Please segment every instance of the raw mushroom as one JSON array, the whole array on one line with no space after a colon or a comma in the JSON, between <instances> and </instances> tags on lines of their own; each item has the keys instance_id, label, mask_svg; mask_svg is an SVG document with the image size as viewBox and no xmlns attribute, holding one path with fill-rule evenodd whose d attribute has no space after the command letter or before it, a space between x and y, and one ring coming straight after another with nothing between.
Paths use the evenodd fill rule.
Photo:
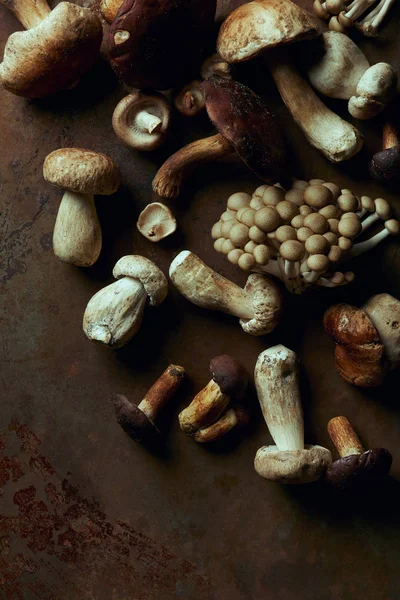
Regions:
<instances>
[{"instance_id":1,"label":"raw mushroom","mask_svg":"<svg viewBox=\"0 0 400 600\"><path fill-rule=\"evenodd\" d=\"M176 219L170 209L165 205L158 202L147 205L146 207L140 214L137 223L137 227L141 234L149 240L153 242L157 242L175 232L177 227Z\"/></svg>"},{"instance_id":2,"label":"raw mushroom","mask_svg":"<svg viewBox=\"0 0 400 600\"><path fill-rule=\"evenodd\" d=\"M92 10L67 2L61 2L51 11L46 0L0 0L12 11L27 30L13 33L8 39L4 51L3 61L0 65L0 80L5 89L17 95L29 98L39 98L73 87L90 68L98 57L102 38L102 26L99 18Z\"/></svg>"},{"instance_id":3,"label":"raw mushroom","mask_svg":"<svg viewBox=\"0 0 400 600\"><path fill-rule=\"evenodd\" d=\"M298 379L298 360L295 353L282 345L277 345L261 353L258 358L255 369L255 381L257 392L263 415L276 446L264 446L257 451L254 464L256 472L262 477L279 483L292 484L310 483L320 478L332 462L329 450L320 446L304 446L304 427Z\"/></svg>"},{"instance_id":4,"label":"raw mushroom","mask_svg":"<svg viewBox=\"0 0 400 600\"><path fill-rule=\"evenodd\" d=\"M148 391L142 401L137 405L133 404L124 396L118 394L113 397L115 411L118 423L131 438L137 442L146 443L152 442L160 433L154 421L159 412L178 390L185 376L185 370L183 367L171 364Z\"/></svg>"},{"instance_id":5,"label":"raw mushroom","mask_svg":"<svg viewBox=\"0 0 400 600\"><path fill-rule=\"evenodd\" d=\"M316 14L323 19L329 19L329 29L343 33L347 33L348 29L354 26L366 36L370 37L374 37L378 35L378 29L389 10L396 0L354 0L327 0L323 2L319 0L314 0L313 8Z\"/></svg>"},{"instance_id":6,"label":"raw mushroom","mask_svg":"<svg viewBox=\"0 0 400 600\"><path fill-rule=\"evenodd\" d=\"M222 59L218 53L215 53L205 60L201 68L201 75L202 79L208 79L215 75L221 77L225 79L232 79L232 67L229 63Z\"/></svg>"},{"instance_id":7,"label":"raw mushroom","mask_svg":"<svg viewBox=\"0 0 400 600\"><path fill-rule=\"evenodd\" d=\"M206 109L211 120L219 131L217 135L193 142L172 155L160 168L153 182L153 190L162 198L174 198L179 196L184 180L199 164L229 155L236 152L249 168L253 170L260 178L269 181L283 177L285 169L285 153L283 136L279 125L262 99L241 83L217 77L213 77L202 84L205 95Z\"/></svg>"},{"instance_id":8,"label":"raw mushroom","mask_svg":"<svg viewBox=\"0 0 400 600\"><path fill-rule=\"evenodd\" d=\"M194 440L200 443L208 443L216 441L220 439L228 433L234 428L243 427L249 423L249 415L247 411L244 407L238 405L227 409L216 422L209 426L196 431L193 436Z\"/></svg>"},{"instance_id":9,"label":"raw mushroom","mask_svg":"<svg viewBox=\"0 0 400 600\"><path fill-rule=\"evenodd\" d=\"M78 266L91 266L97 261L102 245L102 235L94 201L94 194L105 195L113 194L118 188L120 184L120 174L117 166L112 159L103 154L88 150L76 148L62 148L53 152L46 157L43 167L43 175L45 180L66 190L61 201L53 233L53 252L62 261Z\"/></svg>"},{"instance_id":10,"label":"raw mushroom","mask_svg":"<svg viewBox=\"0 0 400 600\"><path fill-rule=\"evenodd\" d=\"M122 0L101 0L99 9L101 14L108 24L111 24L115 18L120 7L122 3Z\"/></svg>"},{"instance_id":11,"label":"raw mushroom","mask_svg":"<svg viewBox=\"0 0 400 600\"><path fill-rule=\"evenodd\" d=\"M345 416L339 416L330 420L328 424L328 432L339 454L340 458L332 463L326 472L325 481L341 491L355 491L362 486L375 485L389 474L392 463L392 457L389 451L383 448L376 448L365 451L358 437L351 424Z\"/></svg>"},{"instance_id":12,"label":"raw mushroom","mask_svg":"<svg viewBox=\"0 0 400 600\"><path fill-rule=\"evenodd\" d=\"M100 342L111 348L119 348L128 342L140 329L146 305L148 300L151 306L157 306L165 300L168 292L168 283L163 273L153 262L141 256L133 255L128 255L121 258L116 264L113 270L113 277L118 280L102 289L93 296L86 307L83 319L83 328L86 335L89 339Z\"/></svg>"},{"instance_id":13,"label":"raw mushroom","mask_svg":"<svg viewBox=\"0 0 400 600\"><path fill-rule=\"evenodd\" d=\"M174 104L176 109L182 114L189 117L198 115L205 109L205 100L201 81L195 80L185 85L174 98Z\"/></svg>"},{"instance_id":14,"label":"raw mushroom","mask_svg":"<svg viewBox=\"0 0 400 600\"><path fill-rule=\"evenodd\" d=\"M375 178L385 183L400 183L400 137L398 132L393 123L384 123L383 131L382 150L373 156L369 166L370 173Z\"/></svg>"},{"instance_id":15,"label":"raw mushroom","mask_svg":"<svg viewBox=\"0 0 400 600\"><path fill-rule=\"evenodd\" d=\"M123 98L116 107L113 114L112 121L113 128L117 136L126 144L135 149L143 151L150 151L159 147L165 140L170 127L171 113L171 109L168 101L164 95L156 92L149 94L137 91Z\"/></svg>"},{"instance_id":16,"label":"raw mushroom","mask_svg":"<svg viewBox=\"0 0 400 600\"><path fill-rule=\"evenodd\" d=\"M269 279L261 275L250 275L244 289L235 284L212 270L195 255L188 251L182 251L171 264L169 274L172 282L184 297L196 305L207 309L221 311L239 317L242 329L247 333L258 336L269 333L275 329L281 320L283 310L281 293L277 285Z\"/></svg>"},{"instance_id":17,"label":"raw mushroom","mask_svg":"<svg viewBox=\"0 0 400 600\"><path fill-rule=\"evenodd\" d=\"M242 63L263 53L282 98L293 117L311 144L319 150L332 162L338 162L349 159L361 149L363 141L360 132L350 124L328 109L314 92L301 74L293 67L289 55L282 46L318 36L320 32L318 20L291 0L255 0L238 8L231 13L222 25L218 36L217 49L220 55L229 63Z\"/></svg>"},{"instance_id":18,"label":"raw mushroom","mask_svg":"<svg viewBox=\"0 0 400 600\"><path fill-rule=\"evenodd\" d=\"M374 117L380 113L393 98L396 92L397 84L397 75L392 66L386 63L377 63L369 68L360 79L357 86L356 94L351 97L348 104L348 109L350 113L354 118L367 120Z\"/></svg>"},{"instance_id":19,"label":"raw mushroom","mask_svg":"<svg viewBox=\"0 0 400 600\"><path fill-rule=\"evenodd\" d=\"M212 378L205 388L198 393L189 405L179 415L179 421L181 430L190 435L194 434L197 430L206 428L215 423L224 412L231 401L236 401L242 399L247 389L248 381L248 377L246 372L242 365L235 359L228 355L221 355L212 359L210 363L210 373Z\"/></svg>"}]
</instances>

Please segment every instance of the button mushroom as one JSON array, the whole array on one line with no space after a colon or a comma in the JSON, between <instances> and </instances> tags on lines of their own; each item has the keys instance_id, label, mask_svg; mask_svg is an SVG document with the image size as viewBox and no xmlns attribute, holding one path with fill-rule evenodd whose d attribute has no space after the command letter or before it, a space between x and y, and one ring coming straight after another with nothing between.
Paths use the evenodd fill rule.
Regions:
<instances>
[{"instance_id":1,"label":"button mushroom","mask_svg":"<svg viewBox=\"0 0 400 600\"><path fill-rule=\"evenodd\" d=\"M89 339L100 342L111 348L118 348L124 345L139 331L142 321L146 304L148 299L151 306L157 306L165 300L168 292L168 283L163 273L153 262L141 256L133 255L128 255L121 258L116 264L113 270L113 276L118 280L102 289L93 296L86 307L83 319L83 328L86 335Z\"/></svg>"},{"instance_id":2,"label":"button mushroom","mask_svg":"<svg viewBox=\"0 0 400 600\"><path fill-rule=\"evenodd\" d=\"M292 484L307 483L315 481L323 475L331 463L331 455L328 449L318 446L304 446L304 427L298 380L298 360L295 353L282 345L277 345L261 353L258 358L255 369L255 381L257 392L263 415L276 446L264 446L257 451L254 464L256 472L262 477L279 483Z\"/></svg>"},{"instance_id":3,"label":"button mushroom","mask_svg":"<svg viewBox=\"0 0 400 600\"><path fill-rule=\"evenodd\" d=\"M147 94L140 91L137 91L123 98L116 107L113 114L112 121L113 128L117 136L127 145L135 149L143 151L150 151L159 147L165 140L170 127L171 111L169 103L165 96L159 93L154 92Z\"/></svg>"},{"instance_id":4,"label":"button mushroom","mask_svg":"<svg viewBox=\"0 0 400 600\"><path fill-rule=\"evenodd\" d=\"M229 63L238 63L246 61L263 53L275 82L286 106L309 141L332 162L339 162L350 158L361 149L363 140L359 131L327 108L304 79L292 65L289 55L282 46L318 36L320 32L318 20L298 5L288 0L256 0L238 7L231 13L222 25L218 36L217 49L220 55Z\"/></svg>"},{"instance_id":5,"label":"button mushroom","mask_svg":"<svg viewBox=\"0 0 400 600\"><path fill-rule=\"evenodd\" d=\"M143 443L148 443L154 441L158 436L160 432L154 422L156 417L160 411L165 405L172 398L179 388L185 376L185 368L175 365L170 365L148 391L142 401L137 405L130 402L126 397L119 394L115 395L113 399L117 421L124 430L133 440Z\"/></svg>"},{"instance_id":6,"label":"button mushroom","mask_svg":"<svg viewBox=\"0 0 400 600\"><path fill-rule=\"evenodd\" d=\"M184 181L191 171L199 164L229 155L236 151L245 164L264 180L278 179L284 174L285 164L284 142L280 127L262 99L245 86L236 81L213 77L202 84L205 95L206 109L211 120L219 131L217 135L193 142L172 155L160 168L153 182L153 190L162 198L174 198L179 195Z\"/></svg>"},{"instance_id":7,"label":"button mushroom","mask_svg":"<svg viewBox=\"0 0 400 600\"><path fill-rule=\"evenodd\" d=\"M339 416L330 420L328 424L328 432L339 454L340 458L332 463L326 472L325 481L341 491L354 491L363 486L376 484L389 474L392 462L392 457L389 451L383 448L376 448L365 451L358 437L351 424L345 416Z\"/></svg>"},{"instance_id":8,"label":"button mushroom","mask_svg":"<svg viewBox=\"0 0 400 600\"><path fill-rule=\"evenodd\" d=\"M140 214L137 223L137 227L141 234L150 241L157 242L175 232L177 225L175 217L169 208L165 205L158 202L149 204Z\"/></svg>"},{"instance_id":9,"label":"button mushroom","mask_svg":"<svg viewBox=\"0 0 400 600\"><path fill-rule=\"evenodd\" d=\"M78 266L91 266L97 261L102 245L102 238L101 229L94 202L93 194L106 195L113 194L118 188L120 184L120 178L119 169L112 159L103 154L88 150L76 148L63 148L53 152L46 157L43 167L43 176L46 181L66 190L61 201L53 233L53 252L62 261Z\"/></svg>"},{"instance_id":10,"label":"button mushroom","mask_svg":"<svg viewBox=\"0 0 400 600\"><path fill-rule=\"evenodd\" d=\"M282 297L279 289L273 281L261 275L250 275L244 289L235 284L212 270L198 257L189 251L182 251L171 264L169 273L171 281L184 297L196 305L207 309L221 311L239 317L242 329L247 333L258 336L269 333L275 329L279 323L282 315Z\"/></svg>"},{"instance_id":11,"label":"button mushroom","mask_svg":"<svg viewBox=\"0 0 400 600\"><path fill-rule=\"evenodd\" d=\"M15 14L27 31L12 33L5 46L3 61L0 65L0 79L4 87L14 94L28 98L38 98L50 95L56 92L73 87L92 65L98 56L102 37L102 27L99 18L92 10L67 2L61 2L51 11L46 0L38 0L34 2L27 0L8 0L3 2Z\"/></svg>"},{"instance_id":12,"label":"button mushroom","mask_svg":"<svg viewBox=\"0 0 400 600\"><path fill-rule=\"evenodd\" d=\"M370 163L369 168L371 175L375 178L385 183L400 183L400 137L398 132L393 123L384 123L383 131L382 150L374 154Z\"/></svg>"}]
</instances>

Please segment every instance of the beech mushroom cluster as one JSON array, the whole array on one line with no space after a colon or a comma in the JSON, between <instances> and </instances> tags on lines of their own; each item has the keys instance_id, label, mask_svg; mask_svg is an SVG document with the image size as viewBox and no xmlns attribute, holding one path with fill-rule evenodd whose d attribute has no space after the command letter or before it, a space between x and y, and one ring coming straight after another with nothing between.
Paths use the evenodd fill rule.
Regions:
<instances>
[{"instance_id":1,"label":"beech mushroom cluster","mask_svg":"<svg viewBox=\"0 0 400 600\"><path fill-rule=\"evenodd\" d=\"M271 274L282 280L290 292L299 294L312 285L334 287L347 284L355 278L352 272L342 272L336 268L342 262L370 250L389 235L398 235L400 231L399 222L391 217L390 203L381 198L374 200L367 196L357 197L348 189L340 189L336 184L316 179L308 181L295 180L291 189L285 190L279 185L263 185L257 188L252 196L241 192L233 194L228 200L227 208L211 231L215 249L226 256L231 263L246 271ZM371 226L380 220L384 222L384 227L368 239L357 241Z\"/></svg>"},{"instance_id":2,"label":"beech mushroom cluster","mask_svg":"<svg viewBox=\"0 0 400 600\"><path fill-rule=\"evenodd\" d=\"M350 28L355 27L367 37L374 37L378 35L378 29L396 0L326 0L322 3L321 0L314 0L313 8L317 16L325 20L329 20L329 29L343 33L347 33Z\"/></svg>"}]
</instances>

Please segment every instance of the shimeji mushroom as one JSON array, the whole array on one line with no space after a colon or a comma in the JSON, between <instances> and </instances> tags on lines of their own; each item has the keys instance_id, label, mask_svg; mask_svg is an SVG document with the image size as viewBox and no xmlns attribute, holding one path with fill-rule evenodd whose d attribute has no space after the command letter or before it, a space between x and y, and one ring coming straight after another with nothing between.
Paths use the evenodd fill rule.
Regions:
<instances>
[{"instance_id":1,"label":"shimeji mushroom","mask_svg":"<svg viewBox=\"0 0 400 600\"><path fill-rule=\"evenodd\" d=\"M370 163L369 168L371 175L375 178L385 183L396 183L400 182L400 137L398 132L393 123L388 122L384 124L383 129L382 150L374 154Z\"/></svg>"},{"instance_id":2,"label":"shimeji mushroom","mask_svg":"<svg viewBox=\"0 0 400 600\"><path fill-rule=\"evenodd\" d=\"M151 306L157 306L165 300L168 292L168 283L163 273L153 262L141 256L133 255L127 255L118 260L113 270L113 276L118 280L102 289L93 296L86 307L83 319L83 328L86 335L89 339L102 343L111 348L119 348L128 342L140 329L146 305L148 300Z\"/></svg>"},{"instance_id":3,"label":"shimeji mushroom","mask_svg":"<svg viewBox=\"0 0 400 600\"><path fill-rule=\"evenodd\" d=\"M213 136L193 142L172 155L160 168L153 181L153 190L162 198L176 198L180 193L184 180L199 164L230 155L236 151L245 164L262 179L269 181L278 179L284 175L285 163L285 150L281 128L262 99L241 83L216 77L212 77L202 83L208 115L219 133Z\"/></svg>"},{"instance_id":4,"label":"shimeji mushroom","mask_svg":"<svg viewBox=\"0 0 400 600\"><path fill-rule=\"evenodd\" d=\"M389 474L392 463L392 457L389 451L383 448L376 448L365 451L353 427L346 417L340 416L330 420L328 424L328 432L339 454L340 458L332 463L327 470L325 477L326 482L341 491L352 492L369 485L373 485L378 483Z\"/></svg>"},{"instance_id":5,"label":"shimeji mushroom","mask_svg":"<svg viewBox=\"0 0 400 600\"><path fill-rule=\"evenodd\" d=\"M257 451L254 464L256 472L262 477L279 483L292 484L310 483L319 479L325 472L331 463L331 453L327 449L320 446L314 446L304 445L304 426L298 379L298 360L295 353L282 345L277 345L261 353L258 358L255 369L255 381L257 392L263 415L276 446L264 446Z\"/></svg>"},{"instance_id":6,"label":"shimeji mushroom","mask_svg":"<svg viewBox=\"0 0 400 600\"><path fill-rule=\"evenodd\" d=\"M146 207L140 214L137 223L137 227L141 234L149 240L153 242L157 242L175 232L177 225L176 220L171 210L165 205L158 202L147 205Z\"/></svg>"},{"instance_id":7,"label":"shimeji mushroom","mask_svg":"<svg viewBox=\"0 0 400 600\"><path fill-rule=\"evenodd\" d=\"M159 412L178 390L185 376L185 368L175 365L170 365L148 391L138 406L130 402L124 395L116 394L113 398L115 410L118 423L131 438L137 442L146 443L154 441L158 436L160 432L154 422Z\"/></svg>"},{"instance_id":8,"label":"shimeji mushroom","mask_svg":"<svg viewBox=\"0 0 400 600\"><path fill-rule=\"evenodd\" d=\"M0 80L5 88L12 93L29 98L40 98L72 87L77 84L82 75L86 73L98 57L102 38L102 27L99 18L92 10L67 2L61 2L51 11L46 0L1 0L6 7L12 10L27 31L13 33L6 42L3 61L0 65Z\"/></svg>"},{"instance_id":9,"label":"shimeji mushroom","mask_svg":"<svg viewBox=\"0 0 400 600\"><path fill-rule=\"evenodd\" d=\"M357 129L327 108L300 73L293 67L289 54L283 46L316 37L321 33L318 20L298 5L288 0L256 0L238 7L231 13L222 25L218 36L217 49L220 55L229 63L239 63L247 61L263 53L275 82L284 102L296 122L310 142L332 162L338 162L349 159L361 149L363 141L361 134Z\"/></svg>"},{"instance_id":10,"label":"shimeji mushroom","mask_svg":"<svg viewBox=\"0 0 400 600\"><path fill-rule=\"evenodd\" d=\"M56 186L67 190L61 201L53 233L53 251L60 260L78 266L91 266L97 261L102 245L102 235L94 200L94 194L105 195L113 194L118 188L120 184L120 178L119 169L112 159L103 154L88 150L76 148L63 148L52 152L46 157L43 167L44 179Z\"/></svg>"},{"instance_id":11,"label":"shimeji mushroom","mask_svg":"<svg viewBox=\"0 0 400 600\"><path fill-rule=\"evenodd\" d=\"M116 107L113 114L112 121L113 128L117 136L126 144L135 149L143 151L150 151L159 147L165 140L170 127L171 113L171 109L168 101L164 95L155 92L149 93L144 93L139 90L123 98Z\"/></svg>"},{"instance_id":12,"label":"shimeji mushroom","mask_svg":"<svg viewBox=\"0 0 400 600\"><path fill-rule=\"evenodd\" d=\"M221 311L239 317L242 329L247 333L258 336L269 333L275 329L279 323L283 312L281 292L277 285L271 280L261 275L250 275L244 289L215 272L194 254L188 251L182 251L171 264L169 273L171 281L184 297L196 305L207 309Z\"/></svg>"},{"instance_id":13,"label":"shimeji mushroom","mask_svg":"<svg viewBox=\"0 0 400 600\"><path fill-rule=\"evenodd\" d=\"M312 285L334 287L354 281L354 273L337 271L338 264L372 249L389 235L398 235L400 231L399 222L391 217L390 203L380 197L374 201L369 196L356 197L349 189L341 189L333 183L320 180L294 181L292 188L286 191L279 185L262 185L252 195L238 192L229 197L226 210L211 231L215 249L226 256L231 263L246 271L258 273L270 273L283 281L290 292L299 294ZM385 225L370 238L366 237L367 229L381 220ZM362 235L363 241L357 242Z\"/></svg>"},{"instance_id":14,"label":"shimeji mushroom","mask_svg":"<svg viewBox=\"0 0 400 600\"><path fill-rule=\"evenodd\" d=\"M329 29L343 33L346 33L348 29L354 26L366 36L370 37L374 37L378 35L378 30L382 22L396 0L354 0L326 0L322 2L319 0L315 0L313 5L315 13L321 18L329 20Z\"/></svg>"}]
</instances>

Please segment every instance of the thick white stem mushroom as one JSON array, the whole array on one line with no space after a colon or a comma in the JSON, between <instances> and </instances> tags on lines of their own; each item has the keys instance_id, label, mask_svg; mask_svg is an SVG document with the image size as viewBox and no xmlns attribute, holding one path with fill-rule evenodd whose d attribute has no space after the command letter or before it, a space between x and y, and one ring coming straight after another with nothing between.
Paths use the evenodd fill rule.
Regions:
<instances>
[{"instance_id":1,"label":"thick white stem mushroom","mask_svg":"<svg viewBox=\"0 0 400 600\"><path fill-rule=\"evenodd\" d=\"M46 0L17 0L7 1L5 0L1 2L10 9L25 28L30 29L38 25L50 14L51 10Z\"/></svg>"}]
</instances>

